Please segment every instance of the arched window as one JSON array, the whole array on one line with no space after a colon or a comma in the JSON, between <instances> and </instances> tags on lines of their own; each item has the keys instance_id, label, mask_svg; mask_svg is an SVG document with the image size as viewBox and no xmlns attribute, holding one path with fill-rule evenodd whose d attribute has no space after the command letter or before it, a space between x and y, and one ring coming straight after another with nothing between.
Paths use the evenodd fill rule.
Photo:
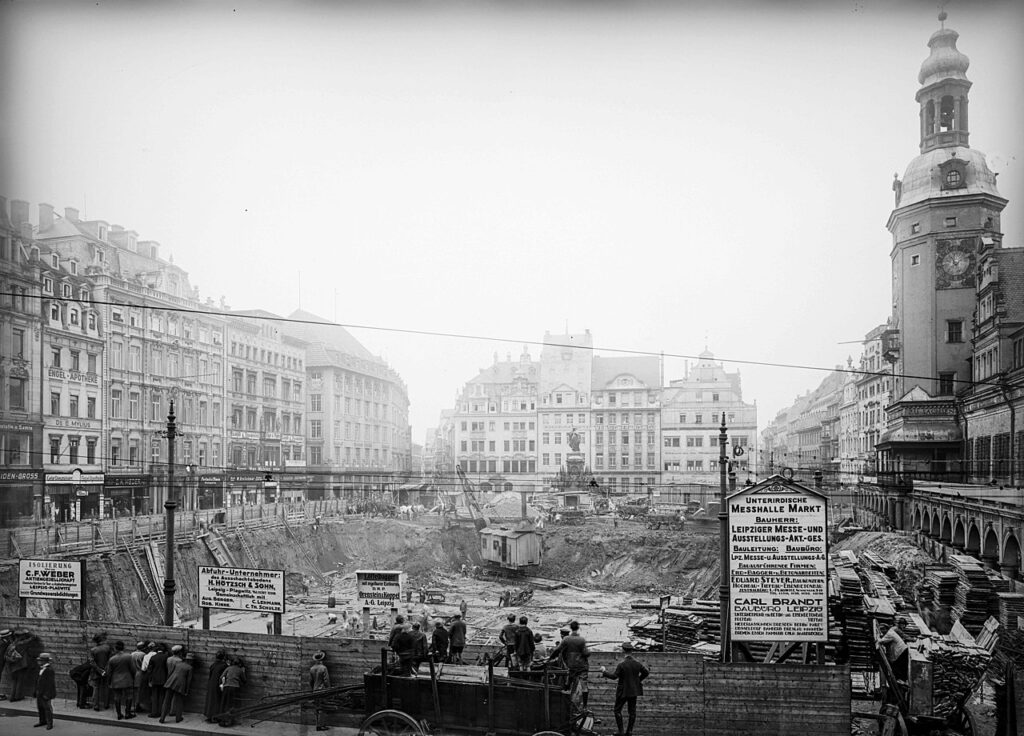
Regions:
<instances>
[{"instance_id":1,"label":"arched window","mask_svg":"<svg viewBox=\"0 0 1024 736\"><path fill-rule=\"evenodd\" d=\"M926 106L925 112L926 122L925 130L927 135L932 135L935 131L935 105L933 100L929 100Z\"/></svg>"}]
</instances>

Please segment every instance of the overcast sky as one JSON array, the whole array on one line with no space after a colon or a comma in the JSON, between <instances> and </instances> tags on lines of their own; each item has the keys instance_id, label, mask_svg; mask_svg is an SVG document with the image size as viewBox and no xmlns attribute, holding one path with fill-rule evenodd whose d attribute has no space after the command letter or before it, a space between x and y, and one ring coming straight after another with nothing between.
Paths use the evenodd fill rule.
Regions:
<instances>
[{"instance_id":1,"label":"overcast sky","mask_svg":"<svg viewBox=\"0 0 1024 736\"><path fill-rule=\"evenodd\" d=\"M5 3L0 7L1 195L30 202L77 207L83 216L133 228L188 270L204 296L287 315L298 306L344 323L385 328L351 330L365 346L386 358L408 383L415 442L479 369L549 332L592 332L599 353L613 348L695 356L707 346L718 358L828 368L860 354L856 341L890 315L891 180L918 152L917 74L938 21L932 0L840 2L520 3L253 3ZM1024 2L949 3L947 25L960 32L959 49L971 58L971 145L985 153L1009 204L1002 219L1006 245L1023 246ZM761 426L826 375L822 371L728 363L727 370L742 370L745 400L758 402ZM397 329L501 338L507 342L403 334ZM666 380L682 377L682 360L666 359Z\"/></svg>"}]
</instances>

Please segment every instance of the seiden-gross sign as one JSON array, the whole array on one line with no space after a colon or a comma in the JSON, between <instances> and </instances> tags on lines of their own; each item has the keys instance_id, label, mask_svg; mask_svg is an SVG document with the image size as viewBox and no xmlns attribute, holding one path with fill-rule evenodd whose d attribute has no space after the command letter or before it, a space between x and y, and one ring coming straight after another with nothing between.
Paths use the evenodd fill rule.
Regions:
<instances>
[{"instance_id":1,"label":"seiden-gross sign","mask_svg":"<svg viewBox=\"0 0 1024 736\"><path fill-rule=\"evenodd\" d=\"M730 630L733 641L827 641L827 569L826 546L827 500L822 496L797 485L773 483L765 487L754 487L729 499L730 597Z\"/></svg>"},{"instance_id":2,"label":"seiden-gross sign","mask_svg":"<svg viewBox=\"0 0 1024 736\"><path fill-rule=\"evenodd\" d=\"M357 571L357 599L363 607L391 609L399 607L402 592L401 587L401 571Z\"/></svg>"},{"instance_id":3,"label":"seiden-gross sign","mask_svg":"<svg viewBox=\"0 0 1024 736\"><path fill-rule=\"evenodd\" d=\"M19 596L23 598L39 598L69 600L82 600L82 562L70 560L44 560L22 559L19 563Z\"/></svg>"},{"instance_id":4,"label":"seiden-gross sign","mask_svg":"<svg viewBox=\"0 0 1024 736\"><path fill-rule=\"evenodd\" d=\"M204 608L215 608L272 613L284 613L285 583L285 575L283 570L266 570L209 566L198 566L199 607Z\"/></svg>"}]
</instances>

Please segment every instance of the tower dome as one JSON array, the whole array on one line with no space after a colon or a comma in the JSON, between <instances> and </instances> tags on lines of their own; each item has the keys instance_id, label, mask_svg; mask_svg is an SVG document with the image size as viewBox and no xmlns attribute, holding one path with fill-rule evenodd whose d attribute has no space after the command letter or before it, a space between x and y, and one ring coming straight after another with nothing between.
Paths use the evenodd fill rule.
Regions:
<instances>
[{"instance_id":1,"label":"tower dome","mask_svg":"<svg viewBox=\"0 0 1024 736\"><path fill-rule=\"evenodd\" d=\"M934 33L929 40L928 45L931 50L929 57L922 63L918 79L920 84L926 87L944 80L951 79L967 80L966 73L970 62L968 57L957 49L956 44L959 35L955 30L943 28Z\"/></svg>"}]
</instances>

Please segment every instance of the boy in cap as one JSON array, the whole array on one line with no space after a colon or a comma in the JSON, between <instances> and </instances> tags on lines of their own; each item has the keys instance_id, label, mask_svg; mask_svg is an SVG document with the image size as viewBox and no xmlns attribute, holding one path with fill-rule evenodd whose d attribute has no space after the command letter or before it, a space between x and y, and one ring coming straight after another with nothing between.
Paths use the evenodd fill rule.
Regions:
<instances>
[{"instance_id":1,"label":"boy in cap","mask_svg":"<svg viewBox=\"0 0 1024 736\"><path fill-rule=\"evenodd\" d=\"M52 700L56 697L55 673L52 667L52 658L49 653L43 652L38 655L36 660L39 670L35 691L39 721L35 726L45 726L48 731L53 728L53 715Z\"/></svg>"},{"instance_id":2,"label":"boy in cap","mask_svg":"<svg viewBox=\"0 0 1024 736\"><path fill-rule=\"evenodd\" d=\"M616 698L614 708L614 715L617 727L617 736L632 736L633 729L636 721L636 705L637 697L643 695L642 683L650 674L647 667L632 657L634 648L631 642L627 641L620 645L625 656L623 660L618 663L614 671L609 673L605 666L601 666L601 673L604 678L617 680ZM622 709L627 706L629 718L627 728L623 731Z\"/></svg>"}]
</instances>

